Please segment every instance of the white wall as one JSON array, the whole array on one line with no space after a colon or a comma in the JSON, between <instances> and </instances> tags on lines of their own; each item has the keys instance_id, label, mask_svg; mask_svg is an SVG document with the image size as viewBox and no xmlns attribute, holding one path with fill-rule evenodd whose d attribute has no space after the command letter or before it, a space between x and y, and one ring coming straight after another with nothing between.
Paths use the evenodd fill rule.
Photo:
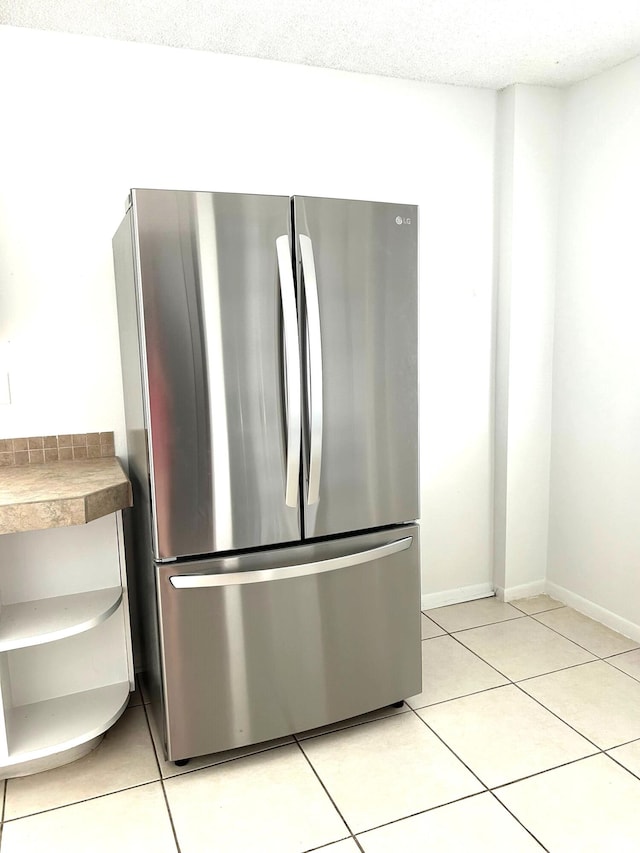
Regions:
<instances>
[{"instance_id":1,"label":"white wall","mask_svg":"<svg viewBox=\"0 0 640 853\"><path fill-rule=\"evenodd\" d=\"M625 630L640 636L640 215L640 57L570 88L565 95L563 171L553 385L553 422L548 573L549 589L594 615Z\"/></svg>"},{"instance_id":2,"label":"white wall","mask_svg":"<svg viewBox=\"0 0 640 853\"><path fill-rule=\"evenodd\" d=\"M494 513L494 577L498 593L507 600L543 592L546 574L548 538L552 367L559 185L562 92L548 87L514 85L499 93L496 147L497 212L497 274L495 469Z\"/></svg>"},{"instance_id":3,"label":"white wall","mask_svg":"<svg viewBox=\"0 0 640 853\"><path fill-rule=\"evenodd\" d=\"M3 87L3 128L0 185L0 342L11 340L13 404L0 407L0 437L115 429L118 449L124 434L115 303L110 240L120 220L128 187L143 186L325 195L418 203L421 211L421 368L423 593L437 596L447 591L491 588L491 338L494 91L417 83L189 51L0 27L0 75L12 84Z\"/></svg>"}]
</instances>

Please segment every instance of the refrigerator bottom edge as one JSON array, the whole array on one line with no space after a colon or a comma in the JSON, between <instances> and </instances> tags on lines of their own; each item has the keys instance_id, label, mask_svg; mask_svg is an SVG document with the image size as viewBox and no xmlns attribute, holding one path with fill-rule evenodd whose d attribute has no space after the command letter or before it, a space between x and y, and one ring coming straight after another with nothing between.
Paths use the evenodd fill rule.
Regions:
<instances>
[{"instance_id":1,"label":"refrigerator bottom edge","mask_svg":"<svg viewBox=\"0 0 640 853\"><path fill-rule=\"evenodd\" d=\"M420 587L418 526L412 525L310 545L306 544L200 563L156 565L160 660L159 717L164 721L166 759L176 761L270 740L344 720L401 701L421 691Z\"/></svg>"}]
</instances>

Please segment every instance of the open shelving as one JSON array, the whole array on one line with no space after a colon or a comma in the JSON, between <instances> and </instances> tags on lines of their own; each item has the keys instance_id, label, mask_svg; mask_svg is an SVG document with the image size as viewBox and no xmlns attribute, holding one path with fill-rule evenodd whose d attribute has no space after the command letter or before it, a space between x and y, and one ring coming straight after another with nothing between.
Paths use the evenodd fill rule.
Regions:
<instances>
[{"instance_id":1,"label":"open shelving","mask_svg":"<svg viewBox=\"0 0 640 853\"><path fill-rule=\"evenodd\" d=\"M134 685L121 512L117 510L83 525L19 532L0 536L0 779L55 767L81 756L96 746L101 736L123 713Z\"/></svg>"}]
</instances>

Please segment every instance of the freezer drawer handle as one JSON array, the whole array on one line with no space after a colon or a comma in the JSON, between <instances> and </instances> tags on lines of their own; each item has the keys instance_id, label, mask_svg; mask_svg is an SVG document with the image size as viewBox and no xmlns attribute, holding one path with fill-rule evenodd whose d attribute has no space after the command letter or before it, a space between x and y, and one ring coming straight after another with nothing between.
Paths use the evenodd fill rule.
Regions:
<instances>
[{"instance_id":1,"label":"freezer drawer handle","mask_svg":"<svg viewBox=\"0 0 640 853\"><path fill-rule=\"evenodd\" d=\"M295 290L288 235L282 235L276 239L276 249L279 273L285 343L287 444L286 465L285 502L288 507L298 507L298 489L300 454L301 416L301 372Z\"/></svg>"},{"instance_id":2,"label":"freezer drawer handle","mask_svg":"<svg viewBox=\"0 0 640 853\"><path fill-rule=\"evenodd\" d=\"M309 470L307 500L308 505L315 504L319 498L322 452L323 420L323 373L321 335L318 290L312 242L308 236L300 234L299 238L304 286L307 322L309 375L310 379L310 431Z\"/></svg>"},{"instance_id":3,"label":"freezer drawer handle","mask_svg":"<svg viewBox=\"0 0 640 853\"><path fill-rule=\"evenodd\" d=\"M171 585L177 589L188 589L249 584L288 579L310 575L314 575L354 566L380 559L405 550L411 546L414 537L410 536L375 548L352 554L315 562L280 568L240 572L185 575L174 575L169 578Z\"/></svg>"}]
</instances>

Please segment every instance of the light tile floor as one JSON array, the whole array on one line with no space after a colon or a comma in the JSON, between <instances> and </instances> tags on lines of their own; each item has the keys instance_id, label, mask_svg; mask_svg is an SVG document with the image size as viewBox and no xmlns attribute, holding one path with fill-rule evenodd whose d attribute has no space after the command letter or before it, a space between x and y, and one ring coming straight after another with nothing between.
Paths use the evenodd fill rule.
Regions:
<instances>
[{"instance_id":1,"label":"light tile floor","mask_svg":"<svg viewBox=\"0 0 640 853\"><path fill-rule=\"evenodd\" d=\"M144 702L135 693L129 708L92 754L66 767L5 783L0 853L85 853L249 851L289 853L317 850L327 853L395 853L399 851L483 851L487 853L548 851L625 853L640 850L640 647L635 643L543 595L510 604L487 599L432 610L423 615L423 690L401 709L383 709L363 717L266 744L195 759L182 769L164 760Z\"/></svg>"}]
</instances>

